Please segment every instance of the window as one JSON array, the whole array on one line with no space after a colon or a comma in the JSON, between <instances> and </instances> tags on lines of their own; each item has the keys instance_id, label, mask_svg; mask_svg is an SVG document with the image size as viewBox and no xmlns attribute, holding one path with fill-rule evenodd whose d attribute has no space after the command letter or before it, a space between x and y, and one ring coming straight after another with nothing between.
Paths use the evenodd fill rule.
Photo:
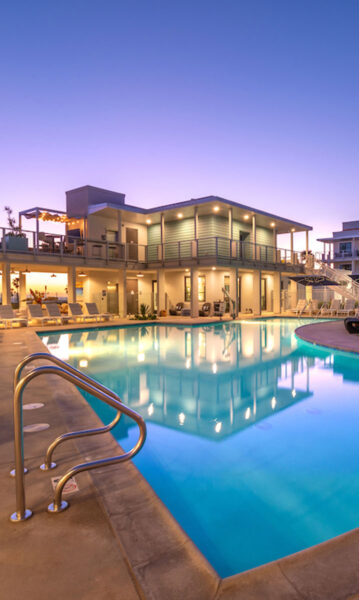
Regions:
<instances>
[{"instance_id":1,"label":"window","mask_svg":"<svg viewBox=\"0 0 359 600\"><path fill-rule=\"evenodd\" d=\"M201 302L205 302L206 298L206 287L205 276L199 276L198 279L198 301ZM189 276L185 276L185 295L184 293L185 302L190 302L191 300L191 277Z\"/></svg>"},{"instance_id":2,"label":"window","mask_svg":"<svg viewBox=\"0 0 359 600\"><path fill-rule=\"evenodd\" d=\"M351 241L349 242L340 242L339 245L339 251L345 255L351 255L352 253L352 243Z\"/></svg>"}]
</instances>

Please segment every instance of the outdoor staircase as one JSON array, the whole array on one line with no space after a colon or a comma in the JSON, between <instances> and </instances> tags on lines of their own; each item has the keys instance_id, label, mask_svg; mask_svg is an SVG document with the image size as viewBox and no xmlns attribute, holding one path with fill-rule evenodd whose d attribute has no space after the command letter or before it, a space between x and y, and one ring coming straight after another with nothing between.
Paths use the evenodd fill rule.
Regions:
<instances>
[{"instance_id":1,"label":"outdoor staircase","mask_svg":"<svg viewBox=\"0 0 359 600\"><path fill-rule=\"evenodd\" d=\"M329 266L317 257L314 257L313 266L307 266L306 271L308 275L323 276L332 281L335 285L332 287L328 285L328 287L337 293L341 294L345 298L349 298L359 302L359 283L355 282L343 269L335 269Z\"/></svg>"}]
</instances>

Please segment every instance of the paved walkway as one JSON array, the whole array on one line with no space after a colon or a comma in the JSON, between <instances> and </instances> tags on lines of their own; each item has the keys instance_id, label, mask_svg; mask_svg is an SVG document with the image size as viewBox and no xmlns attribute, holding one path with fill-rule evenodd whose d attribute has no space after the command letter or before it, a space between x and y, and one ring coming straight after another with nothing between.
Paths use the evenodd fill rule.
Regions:
<instances>
[{"instance_id":1,"label":"paved walkway","mask_svg":"<svg viewBox=\"0 0 359 600\"><path fill-rule=\"evenodd\" d=\"M17 600L24 598L35 600L47 600L64 598L68 600L136 600L140 598L121 549L102 508L89 475L82 473L80 488L81 502L74 502L70 509L59 515L51 515L45 509L52 497L51 477L62 473L70 466L82 461L76 447L70 441L57 451L62 466L50 473L41 472L38 467L43 462L44 450L55 437L67 430L57 404L53 401L54 387L49 377L42 377L30 384L29 389L24 395L24 402L44 402L44 407L37 410L24 411L24 425L36 423L49 423L52 427L41 432L24 434L26 463L30 470L26 477L27 506L33 508L34 516L24 523L11 524L9 515L15 510L15 482L9 475L9 469L13 464L12 385L14 367L29 351L27 340L29 331L24 330L0 332L0 483L1 489L0 524L0 598L7 600ZM32 342L31 351L35 351Z\"/></svg>"},{"instance_id":2,"label":"paved walkway","mask_svg":"<svg viewBox=\"0 0 359 600\"><path fill-rule=\"evenodd\" d=\"M299 327L296 331L296 334L302 339L309 342L320 345L345 351L359 353L359 335L353 334L349 334L346 330L342 319L337 321L324 321L310 324Z\"/></svg>"}]
</instances>

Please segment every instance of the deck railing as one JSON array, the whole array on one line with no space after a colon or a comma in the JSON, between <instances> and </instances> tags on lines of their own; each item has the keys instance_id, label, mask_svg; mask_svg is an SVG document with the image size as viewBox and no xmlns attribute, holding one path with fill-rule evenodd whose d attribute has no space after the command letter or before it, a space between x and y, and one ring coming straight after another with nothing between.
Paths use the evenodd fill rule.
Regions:
<instances>
[{"instance_id":1,"label":"deck railing","mask_svg":"<svg viewBox=\"0 0 359 600\"><path fill-rule=\"evenodd\" d=\"M110 262L140 263L142 264L179 262L188 260L213 259L221 259L244 262L248 261L266 263L275 263L301 265L303 262L301 253L271 246L244 241L234 240L218 236L178 241L152 245L113 242L106 240L90 239L65 235L28 231L22 230L22 237L13 235L11 230L1 227L1 247L3 255L10 254L29 254L37 256L54 255L61 257L73 257Z\"/></svg>"}]
</instances>

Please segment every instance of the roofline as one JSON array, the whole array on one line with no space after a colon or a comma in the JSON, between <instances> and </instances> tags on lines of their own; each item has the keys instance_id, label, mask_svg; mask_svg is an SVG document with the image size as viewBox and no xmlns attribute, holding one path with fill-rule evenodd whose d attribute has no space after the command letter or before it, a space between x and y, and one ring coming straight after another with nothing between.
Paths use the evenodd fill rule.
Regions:
<instances>
[{"instance_id":1,"label":"roofline","mask_svg":"<svg viewBox=\"0 0 359 600\"><path fill-rule=\"evenodd\" d=\"M153 208L143 208L125 204L120 206L110 203L112 202L93 205L93 207L97 209L92 212L97 212L97 211L107 207L119 210L127 210L130 212L134 212L145 215L168 210L174 210L178 208L200 205L212 202L221 202L233 207L239 208L252 213L265 216L269 218L293 225L307 231L313 231L312 227L268 212L257 209L216 196L208 196L181 202L158 206Z\"/></svg>"}]
</instances>

